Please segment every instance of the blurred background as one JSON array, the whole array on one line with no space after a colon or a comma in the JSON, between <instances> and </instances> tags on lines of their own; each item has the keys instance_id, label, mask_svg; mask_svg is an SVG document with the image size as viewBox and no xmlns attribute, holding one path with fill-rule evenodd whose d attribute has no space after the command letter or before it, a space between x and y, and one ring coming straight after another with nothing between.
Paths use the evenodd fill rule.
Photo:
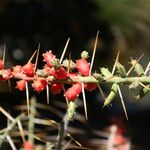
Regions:
<instances>
[{"instance_id":1,"label":"blurred background","mask_svg":"<svg viewBox=\"0 0 150 150\"><path fill-rule=\"evenodd\" d=\"M70 36L70 41L67 52L65 56L68 58L70 53L72 58L74 60L80 57L81 51L86 50L92 55L96 33L99 29L100 34L98 44L93 70L99 70L99 67L107 67L111 70L118 51L120 51L120 62L129 68L130 57L136 58L140 57L143 53L145 54L140 62L143 66L145 68L149 61L150 37L150 0L78 0L6 0L0 0L0 57L2 54L4 45L6 44L6 66L10 68L18 64L25 64L37 48L39 43L41 44L41 53L39 61L39 67L42 67L42 53L49 49L54 51L58 58L61 54L67 40ZM111 118L115 117L122 120L127 129L129 136L134 144L138 145L144 149L150 149L150 143L146 140L149 139L150 127L149 129L150 123L149 119L150 113L150 100L149 102L150 95L146 95L143 99L137 101L127 88L126 86L123 90L123 94L129 117L129 121L126 121L121 103L117 98L112 107L102 109L103 102L99 96L99 92L95 91L92 93L87 93L88 109L89 118L88 125L92 130L94 128L103 129L106 125L111 124ZM8 110L12 111L12 106L19 103L23 99L25 99L25 94L19 92L14 89L15 86L12 80L12 93L9 93L8 85L4 83L0 83L0 94L1 100L0 105ZM109 92L109 88L104 85L103 89L106 96ZM42 95L38 95L38 99L44 99L43 93ZM36 95L32 90L30 95ZM1 116L1 120L3 120L4 116ZM1 127L5 126L1 123Z\"/></svg>"}]
</instances>

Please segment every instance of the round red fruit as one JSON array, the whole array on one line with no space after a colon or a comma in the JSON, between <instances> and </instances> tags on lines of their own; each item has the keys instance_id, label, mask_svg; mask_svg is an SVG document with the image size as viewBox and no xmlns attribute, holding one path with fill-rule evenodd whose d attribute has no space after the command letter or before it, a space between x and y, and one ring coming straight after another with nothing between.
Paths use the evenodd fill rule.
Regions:
<instances>
[{"instance_id":1,"label":"round red fruit","mask_svg":"<svg viewBox=\"0 0 150 150\"><path fill-rule=\"evenodd\" d=\"M55 57L55 55L51 52L53 51L49 51L43 54L43 56L44 60L50 68L51 66L52 68L52 61Z\"/></svg>"},{"instance_id":2,"label":"round red fruit","mask_svg":"<svg viewBox=\"0 0 150 150\"><path fill-rule=\"evenodd\" d=\"M30 142L26 141L23 146L24 148L24 150L34 150L34 147Z\"/></svg>"},{"instance_id":3,"label":"round red fruit","mask_svg":"<svg viewBox=\"0 0 150 150\"><path fill-rule=\"evenodd\" d=\"M4 63L2 59L0 59L0 70L2 70L4 66Z\"/></svg>"},{"instance_id":4,"label":"round red fruit","mask_svg":"<svg viewBox=\"0 0 150 150\"><path fill-rule=\"evenodd\" d=\"M26 81L25 80L21 80L17 82L16 87L17 89L21 91L25 90L26 86Z\"/></svg>"},{"instance_id":5,"label":"round red fruit","mask_svg":"<svg viewBox=\"0 0 150 150\"><path fill-rule=\"evenodd\" d=\"M31 63L28 63L23 66L23 71L26 75L31 77L32 76L35 74L35 65Z\"/></svg>"},{"instance_id":6,"label":"round red fruit","mask_svg":"<svg viewBox=\"0 0 150 150\"><path fill-rule=\"evenodd\" d=\"M32 86L36 92L40 93L42 91L46 88L47 82L44 78L37 78L39 79L35 79L32 85Z\"/></svg>"},{"instance_id":7,"label":"round red fruit","mask_svg":"<svg viewBox=\"0 0 150 150\"><path fill-rule=\"evenodd\" d=\"M63 90L63 86L62 83L54 83L50 86L50 90L52 94L58 94Z\"/></svg>"},{"instance_id":8,"label":"round red fruit","mask_svg":"<svg viewBox=\"0 0 150 150\"><path fill-rule=\"evenodd\" d=\"M23 67L21 65L17 65L13 67L13 72L16 73L22 73L23 71Z\"/></svg>"},{"instance_id":9,"label":"round red fruit","mask_svg":"<svg viewBox=\"0 0 150 150\"><path fill-rule=\"evenodd\" d=\"M8 79L12 78L13 74L12 76L12 73L10 69L4 69L2 73L2 76L4 80L8 80Z\"/></svg>"},{"instance_id":10,"label":"round red fruit","mask_svg":"<svg viewBox=\"0 0 150 150\"><path fill-rule=\"evenodd\" d=\"M45 71L49 76L50 74L51 68L46 64L45 65L43 69L44 71L45 69Z\"/></svg>"},{"instance_id":11,"label":"round red fruit","mask_svg":"<svg viewBox=\"0 0 150 150\"><path fill-rule=\"evenodd\" d=\"M72 101L76 99L82 91L82 87L81 83L76 83L72 85L73 86L68 89L67 90L65 93L65 95L64 95L68 101Z\"/></svg>"},{"instance_id":12,"label":"round red fruit","mask_svg":"<svg viewBox=\"0 0 150 150\"><path fill-rule=\"evenodd\" d=\"M88 76L89 74L90 68L90 64L84 59L78 59L80 60L76 60L76 68L78 69L79 73L80 73L85 76Z\"/></svg>"},{"instance_id":13,"label":"round red fruit","mask_svg":"<svg viewBox=\"0 0 150 150\"><path fill-rule=\"evenodd\" d=\"M53 67L50 72L51 72L52 77L53 76L57 79L63 80L67 78L67 71L62 67L61 67L57 70L56 71Z\"/></svg>"},{"instance_id":14,"label":"round red fruit","mask_svg":"<svg viewBox=\"0 0 150 150\"><path fill-rule=\"evenodd\" d=\"M97 88L97 84L93 83L88 83L84 85L84 88L88 91L92 91Z\"/></svg>"}]
</instances>

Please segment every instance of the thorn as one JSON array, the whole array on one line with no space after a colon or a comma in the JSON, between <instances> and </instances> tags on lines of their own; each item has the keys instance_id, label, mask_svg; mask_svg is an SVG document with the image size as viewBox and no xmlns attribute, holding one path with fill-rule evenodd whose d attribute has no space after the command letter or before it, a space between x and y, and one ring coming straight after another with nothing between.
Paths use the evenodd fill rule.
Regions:
<instances>
[{"instance_id":1,"label":"thorn","mask_svg":"<svg viewBox=\"0 0 150 150\"><path fill-rule=\"evenodd\" d=\"M104 108L106 105L105 104L101 107Z\"/></svg>"},{"instance_id":2,"label":"thorn","mask_svg":"<svg viewBox=\"0 0 150 150\"><path fill-rule=\"evenodd\" d=\"M20 130L20 134L22 138L24 144L25 142L25 135L22 124L20 120L17 121L17 122L19 130Z\"/></svg>"},{"instance_id":3,"label":"thorn","mask_svg":"<svg viewBox=\"0 0 150 150\"><path fill-rule=\"evenodd\" d=\"M127 121L129 121L127 112L123 98L120 87L118 85L118 91L120 98L123 108Z\"/></svg>"},{"instance_id":4,"label":"thorn","mask_svg":"<svg viewBox=\"0 0 150 150\"><path fill-rule=\"evenodd\" d=\"M67 98L66 99L65 94L64 95L67 105L67 109L69 106L69 102ZM64 85L65 84L63 84L62 83L63 89L64 94L66 91Z\"/></svg>"},{"instance_id":5,"label":"thorn","mask_svg":"<svg viewBox=\"0 0 150 150\"><path fill-rule=\"evenodd\" d=\"M98 83L97 86L99 90L101 97L102 95L103 100L105 100L105 98L106 98L102 89Z\"/></svg>"},{"instance_id":6,"label":"thorn","mask_svg":"<svg viewBox=\"0 0 150 150\"><path fill-rule=\"evenodd\" d=\"M65 54L70 40L70 38L68 38L68 39L65 46L63 51L59 62L61 63L59 64L61 64Z\"/></svg>"},{"instance_id":7,"label":"thorn","mask_svg":"<svg viewBox=\"0 0 150 150\"><path fill-rule=\"evenodd\" d=\"M0 112L2 112L9 120L14 121L14 118L6 111L0 106Z\"/></svg>"},{"instance_id":8,"label":"thorn","mask_svg":"<svg viewBox=\"0 0 150 150\"><path fill-rule=\"evenodd\" d=\"M86 120L88 120L87 111L86 99L85 95L84 84L82 81L82 93L84 106L85 114Z\"/></svg>"},{"instance_id":9,"label":"thorn","mask_svg":"<svg viewBox=\"0 0 150 150\"><path fill-rule=\"evenodd\" d=\"M96 51L98 39L99 33L99 31L97 31L97 33L94 45L93 53L91 61L90 72L89 70L89 75L90 77L91 73L94 61Z\"/></svg>"},{"instance_id":10,"label":"thorn","mask_svg":"<svg viewBox=\"0 0 150 150\"><path fill-rule=\"evenodd\" d=\"M135 66L140 60L143 56L145 54L143 53L138 59L134 65L130 68L126 75L127 77L129 75ZM133 60L131 56L130 59L131 57L131 62Z\"/></svg>"},{"instance_id":11,"label":"thorn","mask_svg":"<svg viewBox=\"0 0 150 150\"><path fill-rule=\"evenodd\" d=\"M118 61L120 53L120 51L118 51L114 65L112 71L111 76L113 76L116 68L116 65Z\"/></svg>"},{"instance_id":12,"label":"thorn","mask_svg":"<svg viewBox=\"0 0 150 150\"><path fill-rule=\"evenodd\" d=\"M9 91L11 94L11 84L10 80L8 80L8 85Z\"/></svg>"},{"instance_id":13,"label":"thorn","mask_svg":"<svg viewBox=\"0 0 150 150\"><path fill-rule=\"evenodd\" d=\"M68 74L70 71L70 67L71 57L71 53L70 52L69 57L68 70Z\"/></svg>"},{"instance_id":14,"label":"thorn","mask_svg":"<svg viewBox=\"0 0 150 150\"><path fill-rule=\"evenodd\" d=\"M150 88L142 83L143 82L139 82L140 85L145 88L149 90L150 92Z\"/></svg>"},{"instance_id":15,"label":"thorn","mask_svg":"<svg viewBox=\"0 0 150 150\"><path fill-rule=\"evenodd\" d=\"M34 57L37 51L38 50L34 51L34 52L27 63L30 63Z\"/></svg>"},{"instance_id":16,"label":"thorn","mask_svg":"<svg viewBox=\"0 0 150 150\"><path fill-rule=\"evenodd\" d=\"M144 75L146 75L150 69L150 62L149 62L145 70Z\"/></svg>"},{"instance_id":17,"label":"thorn","mask_svg":"<svg viewBox=\"0 0 150 150\"><path fill-rule=\"evenodd\" d=\"M17 148L16 148L14 143L10 136L8 134L6 137L12 149L13 150L17 150Z\"/></svg>"},{"instance_id":18,"label":"thorn","mask_svg":"<svg viewBox=\"0 0 150 150\"><path fill-rule=\"evenodd\" d=\"M5 62L6 52L6 43L4 46L3 54L2 58L3 56L3 66L2 70L3 70L5 66Z\"/></svg>"},{"instance_id":19,"label":"thorn","mask_svg":"<svg viewBox=\"0 0 150 150\"><path fill-rule=\"evenodd\" d=\"M46 87L47 99L47 104L49 104L49 88L48 83Z\"/></svg>"},{"instance_id":20,"label":"thorn","mask_svg":"<svg viewBox=\"0 0 150 150\"><path fill-rule=\"evenodd\" d=\"M67 132L67 136L71 138L70 139L74 141L79 147L83 147L81 143L80 143L76 140L68 133Z\"/></svg>"},{"instance_id":21,"label":"thorn","mask_svg":"<svg viewBox=\"0 0 150 150\"><path fill-rule=\"evenodd\" d=\"M27 106L27 110L29 116L29 108L30 110L29 103L29 93L28 82L26 80L25 84L26 82L26 94Z\"/></svg>"},{"instance_id":22,"label":"thorn","mask_svg":"<svg viewBox=\"0 0 150 150\"><path fill-rule=\"evenodd\" d=\"M34 70L35 72L37 67L39 55L40 49L40 44L39 42L37 53L35 62L35 66Z\"/></svg>"}]
</instances>

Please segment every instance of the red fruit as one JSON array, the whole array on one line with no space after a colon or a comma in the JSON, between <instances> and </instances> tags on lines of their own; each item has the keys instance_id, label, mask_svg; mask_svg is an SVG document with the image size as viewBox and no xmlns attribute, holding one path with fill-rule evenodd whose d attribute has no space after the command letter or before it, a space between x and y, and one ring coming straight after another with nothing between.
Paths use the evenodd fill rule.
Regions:
<instances>
[{"instance_id":1,"label":"red fruit","mask_svg":"<svg viewBox=\"0 0 150 150\"><path fill-rule=\"evenodd\" d=\"M32 76L35 74L35 70L34 69L35 65L31 63L28 63L23 66L23 71L26 75L31 77Z\"/></svg>"},{"instance_id":2,"label":"red fruit","mask_svg":"<svg viewBox=\"0 0 150 150\"><path fill-rule=\"evenodd\" d=\"M53 83L50 87L50 89L51 93L56 94L60 93L63 89L63 87L62 83Z\"/></svg>"},{"instance_id":3,"label":"red fruit","mask_svg":"<svg viewBox=\"0 0 150 150\"><path fill-rule=\"evenodd\" d=\"M35 79L32 85L32 86L36 92L40 93L42 91L46 88L47 82L44 78L39 78Z\"/></svg>"},{"instance_id":4,"label":"red fruit","mask_svg":"<svg viewBox=\"0 0 150 150\"><path fill-rule=\"evenodd\" d=\"M50 72L52 76L53 76L57 79L63 80L67 78L67 74L66 70L62 67L61 67L57 70L56 71L53 67Z\"/></svg>"},{"instance_id":5,"label":"red fruit","mask_svg":"<svg viewBox=\"0 0 150 150\"><path fill-rule=\"evenodd\" d=\"M44 70L48 73L46 74L50 75L51 68L46 64L45 63Z\"/></svg>"},{"instance_id":6,"label":"red fruit","mask_svg":"<svg viewBox=\"0 0 150 150\"><path fill-rule=\"evenodd\" d=\"M128 139L127 141L127 137L126 139L123 135L120 134L119 134L115 135L115 136L113 140L113 144L116 145L122 145L126 143L127 143Z\"/></svg>"},{"instance_id":7,"label":"red fruit","mask_svg":"<svg viewBox=\"0 0 150 150\"><path fill-rule=\"evenodd\" d=\"M84 59L78 59L80 60L76 60L76 67L81 74L85 76L88 76L89 74L90 68L90 64Z\"/></svg>"},{"instance_id":8,"label":"red fruit","mask_svg":"<svg viewBox=\"0 0 150 150\"><path fill-rule=\"evenodd\" d=\"M26 84L26 81L25 80L21 80L17 82L16 88L21 91L25 90L26 86L25 82Z\"/></svg>"},{"instance_id":9,"label":"red fruit","mask_svg":"<svg viewBox=\"0 0 150 150\"><path fill-rule=\"evenodd\" d=\"M23 146L24 148L24 150L34 150L34 148L32 144L30 142L26 141Z\"/></svg>"},{"instance_id":10,"label":"red fruit","mask_svg":"<svg viewBox=\"0 0 150 150\"><path fill-rule=\"evenodd\" d=\"M15 65L17 66L13 67L13 72L18 73L22 73L23 71L23 67L20 65Z\"/></svg>"},{"instance_id":11,"label":"red fruit","mask_svg":"<svg viewBox=\"0 0 150 150\"><path fill-rule=\"evenodd\" d=\"M91 91L95 89L96 89L97 85L98 84L92 83L88 83L84 85L84 87L87 91Z\"/></svg>"},{"instance_id":12,"label":"red fruit","mask_svg":"<svg viewBox=\"0 0 150 150\"><path fill-rule=\"evenodd\" d=\"M2 70L4 65L3 61L4 60L0 59L0 70Z\"/></svg>"},{"instance_id":13,"label":"red fruit","mask_svg":"<svg viewBox=\"0 0 150 150\"><path fill-rule=\"evenodd\" d=\"M49 51L43 54L44 60L50 68L51 66L52 68L52 62L51 64L52 61L55 57L55 55L53 55L52 51Z\"/></svg>"},{"instance_id":14,"label":"red fruit","mask_svg":"<svg viewBox=\"0 0 150 150\"><path fill-rule=\"evenodd\" d=\"M12 73L10 69L4 69L2 72L2 76L4 80L8 80L8 79L12 78L13 74L12 76Z\"/></svg>"},{"instance_id":15,"label":"red fruit","mask_svg":"<svg viewBox=\"0 0 150 150\"><path fill-rule=\"evenodd\" d=\"M82 86L81 83L76 83L72 85L73 86L68 89L66 90L68 91L66 91L64 96L66 97L68 101L72 101L76 99L78 97L82 90Z\"/></svg>"}]
</instances>

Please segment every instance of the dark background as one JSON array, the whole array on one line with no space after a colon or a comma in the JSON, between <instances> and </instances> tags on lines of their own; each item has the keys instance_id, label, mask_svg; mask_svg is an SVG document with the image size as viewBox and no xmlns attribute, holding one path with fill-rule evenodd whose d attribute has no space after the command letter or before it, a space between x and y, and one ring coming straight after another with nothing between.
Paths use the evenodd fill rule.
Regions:
<instances>
[{"instance_id":1,"label":"dark background","mask_svg":"<svg viewBox=\"0 0 150 150\"><path fill-rule=\"evenodd\" d=\"M2 57L4 43L7 47L6 56L6 66L11 68L15 65L20 64L22 65L26 63L32 54L37 48L39 43L41 44L41 53L38 67L42 67L42 53L50 49L59 57L64 47L66 41L70 37L70 41L66 55L67 58L70 52L73 60L80 58L80 52L83 50L87 50L92 56L92 52L96 33L99 29L100 32L97 50L93 70L98 70L101 66L112 68L118 49L121 53L121 62L129 68L130 56L137 58L143 53L145 53L144 59L140 61L145 67L149 59L149 47L150 49L149 40L150 37L149 32L150 22L148 17L150 12L149 6L149 2L145 0L140 2L140 0L131 2L127 0L123 1L122 0L118 1L114 0L110 1L98 0L90 1L92 0L72 0L68 1L64 0L15 0L0 0L0 53ZM124 97L129 117L129 121L126 122L120 101L117 99L116 103L110 108L101 109L103 103L99 99L97 91L87 94L89 121L89 126L92 128L97 128L101 129L110 123L108 122L112 116L122 118L125 126L127 127L129 135L132 139L133 143L149 150L150 146L148 141L150 130L150 123L149 119L150 111L150 105L148 94L144 100L136 101L133 97L128 96L129 90L124 89ZM0 88L1 91L0 96L1 98L0 105L11 112L14 105L25 99L25 94L18 92L14 89L15 85L15 81L12 81L12 93L9 93L7 84L1 83ZM109 94L109 89L107 86L103 88L105 93ZM44 98L43 94L41 94L41 98L38 94L39 100ZM0 120L5 120L3 115ZM4 127L3 122L0 127ZM35 94L32 90L31 95Z\"/></svg>"}]
</instances>

